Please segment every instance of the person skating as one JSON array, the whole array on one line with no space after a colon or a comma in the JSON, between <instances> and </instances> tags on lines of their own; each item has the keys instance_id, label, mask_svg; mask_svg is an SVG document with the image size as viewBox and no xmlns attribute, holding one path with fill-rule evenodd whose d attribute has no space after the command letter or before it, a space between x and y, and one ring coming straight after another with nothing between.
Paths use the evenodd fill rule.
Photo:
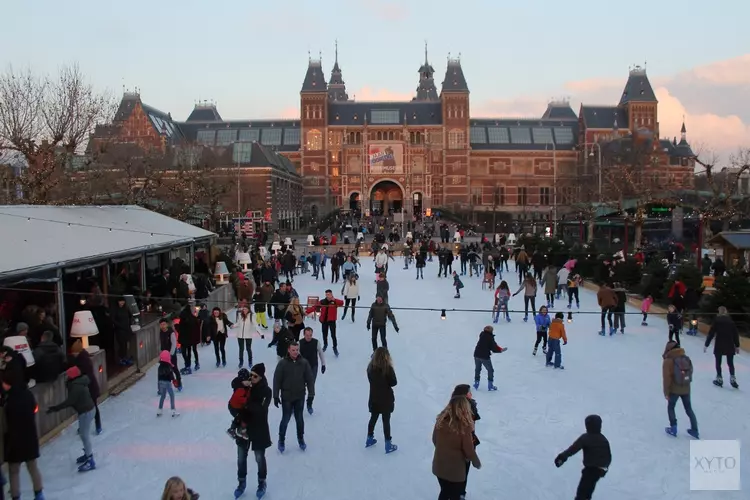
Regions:
<instances>
[{"instance_id":1,"label":"person skating","mask_svg":"<svg viewBox=\"0 0 750 500\"><path fill-rule=\"evenodd\" d=\"M463 396L468 399L471 407L472 419L475 424L481 418L478 412L477 402L473 398L470 388L470 385L466 384L460 384L455 387L451 397ZM466 463L466 478L463 482L462 493L460 499L465 500L468 476L471 464L468 460ZM474 449L476 449L480 442L476 434L475 430L472 430L472 437Z\"/></svg>"},{"instance_id":2,"label":"person skating","mask_svg":"<svg viewBox=\"0 0 750 500\"><path fill-rule=\"evenodd\" d=\"M278 449L282 454L285 450L285 438L288 425L293 414L295 419L298 443L301 450L305 450L307 446L304 440L304 417L303 412L306 393L313 397L315 396L314 382L311 367L305 358L301 357L299 344L294 343L289 346L287 356L278 362L274 373L273 386L274 405L278 408L282 404L282 417L279 427L279 436Z\"/></svg>"},{"instance_id":3,"label":"person skating","mask_svg":"<svg viewBox=\"0 0 750 500\"><path fill-rule=\"evenodd\" d=\"M265 330L268 330L267 317L266 319L267 300L265 300L260 290L256 290L253 296L253 304L256 320L256 324ZM261 332L261 336L263 339L263 332Z\"/></svg>"},{"instance_id":4,"label":"person skating","mask_svg":"<svg viewBox=\"0 0 750 500\"><path fill-rule=\"evenodd\" d=\"M271 446L271 441L268 420L268 411L272 398L272 393L265 375L265 366L262 362L252 367L250 374L250 393L242 413L247 422L246 433L247 439L240 438L236 440L237 456L238 485L234 492L235 498L239 498L245 492L247 481L247 461L249 450L253 451L258 470L257 476L258 480L258 485L255 496L259 499L265 495L267 487L267 464L265 454L265 450Z\"/></svg>"},{"instance_id":5,"label":"person skating","mask_svg":"<svg viewBox=\"0 0 750 500\"><path fill-rule=\"evenodd\" d=\"M582 283L582 279L578 273L569 278L567 282L568 304L567 308L570 309L572 308L573 299L575 298L576 308L580 308L579 292L579 288Z\"/></svg>"},{"instance_id":6,"label":"person skating","mask_svg":"<svg viewBox=\"0 0 750 500\"><path fill-rule=\"evenodd\" d=\"M642 321L641 326L648 326L647 320L650 309L653 302L653 297L650 295L643 300L641 307L642 317Z\"/></svg>"},{"instance_id":7,"label":"person skating","mask_svg":"<svg viewBox=\"0 0 750 500\"><path fill-rule=\"evenodd\" d=\"M78 433L83 445L84 454L76 460L78 466L78 472L90 471L96 469L91 441L91 429L95 415L95 407L88 388L89 378L81 372L78 367L74 366L66 370L66 378L67 398L57 405L50 406L47 410L48 415L70 407L76 412L78 421Z\"/></svg>"},{"instance_id":8,"label":"person skating","mask_svg":"<svg viewBox=\"0 0 750 500\"><path fill-rule=\"evenodd\" d=\"M274 292L271 298L271 302L273 309L273 317L276 319L281 320L284 326L287 326L286 311L292 297L288 290L287 283L279 283L279 289Z\"/></svg>"},{"instance_id":9,"label":"person skating","mask_svg":"<svg viewBox=\"0 0 750 500\"><path fill-rule=\"evenodd\" d=\"M536 309L535 304L536 295L538 290L536 281L531 273L527 273L523 281L520 285L518 290L512 295L514 296L518 295L522 290L524 293L524 305L525 315L523 321L527 323L529 312L529 305L533 314Z\"/></svg>"},{"instance_id":10,"label":"person skating","mask_svg":"<svg viewBox=\"0 0 750 500\"><path fill-rule=\"evenodd\" d=\"M76 366L80 369L82 374L86 375L89 379L89 391L95 407L95 431L97 435L102 433L102 425L100 413L98 406L98 399L100 395L100 388L95 373L91 358L87 351L83 347L81 339L77 339L71 347L71 354L73 358L72 365Z\"/></svg>"},{"instance_id":11,"label":"person skating","mask_svg":"<svg viewBox=\"0 0 750 500\"><path fill-rule=\"evenodd\" d=\"M171 327L167 319L162 318L159 322L160 331L159 334L161 351L167 351L170 355L170 361L176 372L177 390L181 391L183 387L180 371L177 368L177 335Z\"/></svg>"},{"instance_id":12,"label":"person skating","mask_svg":"<svg viewBox=\"0 0 750 500\"><path fill-rule=\"evenodd\" d=\"M252 315L247 304L241 308L239 316L235 325L235 329L239 348L239 361L238 368L242 368L244 363L244 352L247 351L248 359L248 366L252 366L253 357L252 350L252 335L255 330L255 326L252 322Z\"/></svg>"},{"instance_id":13,"label":"person skating","mask_svg":"<svg viewBox=\"0 0 750 500\"><path fill-rule=\"evenodd\" d=\"M458 275L456 271L453 271L452 276L453 274L453 287L455 288L456 292L454 298L460 298L460 291L464 286Z\"/></svg>"},{"instance_id":14,"label":"person skating","mask_svg":"<svg viewBox=\"0 0 750 500\"><path fill-rule=\"evenodd\" d=\"M718 314L715 318L707 336L704 348L705 353L715 337L714 352L716 373L717 375L714 384L720 387L723 387L722 369L721 364L723 355L727 357L727 363L730 375L730 385L737 390L738 386L735 375L734 355L739 354L740 348L740 342L738 330L726 307L722 306L718 308Z\"/></svg>"},{"instance_id":15,"label":"person skating","mask_svg":"<svg viewBox=\"0 0 750 500\"><path fill-rule=\"evenodd\" d=\"M554 265L550 264L545 268L542 278L542 284L544 287L544 291L548 308L554 308L554 303L558 290L558 275L557 270Z\"/></svg>"},{"instance_id":16,"label":"person skating","mask_svg":"<svg viewBox=\"0 0 750 500\"><path fill-rule=\"evenodd\" d=\"M466 463L470 462L475 468L481 469L481 464L473 443L474 424L471 406L468 399L464 396L456 396L451 398L448 404L437 417L432 437L432 441L435 448L432 465L432 472L436 476L440 486L440 492L438 500L460 500L466 479Z\"/></svg>"},{"instance_id":17,"label":"person skating","mask_svg":"<svg viewBox=\"0 0 750 500\"><path fill-rule=\"evenodd\" d=\"M327 350L328 346L328 337L330 331L334 355L337 356L339 355L336 331L337 308L343 306L344 302L340 299L335 299L331 289L325 290L325 298L321 300L317 305L309 307L305 312L307 314L314 312L320 312L320 321L322 326L323 342L323 351Z\"/></svg>"},{"instance_id":18,"label":"person skating","mask_svg":"<svg viewBox=\"0 0 750 500\"><path fill-rule=\"evenodd\" d=\"M162 416L163 406L166 396L169 395L170 401L170 407L173 418L180 415L176 412L174 391L172 387L178 383L180 374L176 367L172 362L172 358L167 350L160 352L159 363L157 370L157 390L159 397L159 403L157 416Z\"/></svg>"},{"instance_id":19,"label":"person skating","mask_svg":"<svg viewBox=\"0 0 750 500\"><path fill-rule=\"evenodd\" d=\"M605 476L611 463L611 451L609 441L601 432L602 426L602 418L598 415L590 415L585 418L586 432L579 437L569 448L557 455L554 461L556 467L560 467L571 457L583 450L583 468L577 490L575 500L591 500L598 481Z\"/></svg>"},{"instance_id":20,"label":"person skating","mask_svg":"<svg viewBox=\"0 0 750 500\"><path fill-rule=\"evenodd\" d=\"M388 296L390 287L386 277L385 273L382 273L377 276L376 285L376 296L381 296L386 304L388 303Z\"/></svg>"},{"instance_id":21,"label":"person skating","mask_svg":"<svg viewBox=\"0 0 750 500\"><path fill-rule=\"evenodd\" d=\"M424 276L423 272L426 265L426 252L419 251L416 255L415 259L416 275L416 279L420 279L420 276L424 281Z\"/></svg>"},{"instance_id":22,"label":"person skating","mask_svg":"<svg viewBox=\"0 0 750 500\"><path fill-rule=\"evenodd\" d=\"M561 360L562 359L560 343L562 339L563 345L567 345L567 337L563 320L564 316L562 312L557 312L554 319L549 326L549 348L546 354L546 366L553 366L557 369L564 369ZM554 354L554 365L552 360Z\"/></svg>"},{"instance_id":23,"label":"person skating","mask_svg":"<svg viewBox=\"0 0 750 500\"><path fill-rule=\"evenodd\" d=\"M341 293L345 299L344 309L341 320L345 319L349 307L351 306L351 321L355 322L356 303L359 298L358 285L357 280L358 276L353 272L349 274L349 275L342 289Z\"/></svg>"},{"instance_id":24,"label":"person skating","mask_svg":"<svg viewBox=\"0 0 750 500\"><path fill-rule=\"evenodd\" d=\"M302 307L298 298L292 298L288 307L287 308L285 316L286 322L285 324L294 337L294 341L298 341L305 326L304 322L306 313L307 313Z\"/></svg>"},{"instance_id":25,"label":"person skating","mask_svg":"<svg viewBox=\"0 0 750 500\"><path fill-rule=\"evenodd\" d=\"M211 312L211 316L208 321L209 323L209 339L213 341L214 349L216 360L216 367L222 366L226 367L226 356L225 347L229 329L233 326L233 322L229 321L227 315L218 307L214 307ZM256 296L259 295L256 291Z\"/></svg>"},{"instance_id":26,"label":"person skating","mask_svg":"<svg viewBox=\"0 0 750 500\"><path fill-rule=\"evenodd\" d=\"M681 314L677 311L676 307L672 303L668 307L668 311L666 319L668 325L669 335L668 341L675 341L679 346L680 342L680 335L683 325L683 319Z\"/></svg>"},{"instance_id":27,"label":"person skating","mask_svg":"<svg viewBox=\"0 0 750 500\"><path fill-rule=\"evenodd\" d=\"M180 321L178 326L179 338L184 364L182 374L188 375L192 374L191 361L192 361L191 352L195 357L195 369L197 372L200 368L197 346L200 342L201 323L197 316L198 311L195 307L188 304L182 310L179 317Z\"/></svg>"},{"instance_id":28,"label":"person skating","mask_svg":"<svg viewBox=\"0 0 750 500\"><path fill-rule=\"evenodd\" d=\"M677 432L677 420L675 414L675 407L678 400L682 400L683 406L692 426L687 431L692 437L699 439L697 420L691 405L690 386L692 381L693 371L692 361L686 356L685 351L677 342L668 341L664 349L662 369L663 392L668 404L667 410L670 425L665 430L669 435L676 436Z\"/></svg>"},{"instance_id":29,"label":"person skating","mask_svg":"<svg viewBox=\"0 0 750 500\"><path fill-rule=\"evenodd\" d=\"M548 336L548 332L551 322L548 312L547 307L543 306L539 309L539 313L535 315L534 319L536 330L536 340L532 354L536 355L540 343L543 343L542 351L545 355L547 352Z\"/></svg>"},{"instance_id":30,"label":"person skating","mask_svg":"<svg viewBox=\"0 0 750 500\"><path fill-rule=\"evenodd\" d=\"M623 335L626 324L625 323L627 296L626 290L621 283L616 283L614 289L617 299L617 305L613 308L614 316L614 329L616 333L617 329Z\"/></svg>"},{"instance_id":31,"label":"person skating","mask_svg":"<svg viewBox=\"0 0 750 500\"><path fill-rule=\"evenodd\" d=\"M375 257L375 271L376 277L380 275L385 275L387 271L388 260L388 256L386 252L385 248L381 248Z\"/></svg>"},{"instance_id":32,"label":"person skating","mask_svg":"<svg viewBox=\"0 0 750 500\"><path fill-rule=\"evenodd\" d=\"M313 337L313 329L307 326L304 331L304 338L299 342L300 348L300 353L303 358L307 360L310 365L313 376L313 383L317 384L318 367L320 363L320 373L324 374L326 371L325 357L319 341ZM314 395L308 395L307 402L307 410L310 415L314 414L313 405Z\"/></svg>"},{"instance_id":33,"label":"person skating","mask_svg":"<svg viewBox=\"0 0 750 500\"><path fill-rule=\"evenodd\" d=\"M498 345L495 340L492 326L489 325L484 327L480 335L474 351L475 368L473 388L478 389L479 387L482 366L487 370L488 384L488 391L494 391L498 389L494 384L494 368L491 359L491 354L505 352L508 348L503 348Z\"/></svg>"},{"instance_id":34,"label":"person skating","mask_svg":"<svg viewBox=\"0 0 750 500\"><path fill-rule=\"evenodd\" d=\"M272 341L268 344L268 348L276 347L277 356L279 361L287 355L289 345L297 341L292 332L286 327L285 327L277 320L274 325L274 331Z\"/></svg>"},{"instance_id":35,"label":"person skating","mask_svg":"<svg viewBox=\"0 0 750 500\"><path fill-rule=\"evenodd\" d=\"M494 298L494 308L493 323L498 323L500 314L503 313L507 322L511 321L508 309L508 304L511 294L509 287L506 281L502 280L495 291Z\"/></svg>"},{"instance_id":36,"label":"person skating","mask_svg":"<svg viewBox=\"0 0 750 500\"><path fill-rule=\"evenodd\" d=\"M387 320L390 319L396 332L400 332L395 318L389 306L381 296L377 296L375 302L371 305L368 316L366 326L368 331L372 328L372 340L373 352L378 348L377 341L378 332L379 333L382 346L387 348L386 328Z\"/></svg>"},{"instance_id":37,"label":"person skating","mask_svg":"<svg viewBox=\"0 0 750 500\"><path fill-rule=\"evenodd\" d=\"M382 417L383 429L385 441L385 450L387 454L395 451L399 448L392 443L390 418L395 406L395 398L393 389L397 384L397 380L391 357L387 349L379 346L374 352L367 369L367 374L370 387L368 405L370 415L365 446L370 447L378 442L374 437L374 430L379 417Z\"/></svg>"},{"instance_id":38,"label":"person skating","mask_svg":"<svg viewBox=\"0 0 750 500\"><path fill-rule=\"evenodd\" d=\"M612 318L614 309L618 304L618 300L615 292L609 284L603 284L597 293L597 300L601 310L601 331L598 333L603 336L606 336L605 323L605 316L608 323L610 337L617 331L614 328Z\"/></svg>"}]
</instances>

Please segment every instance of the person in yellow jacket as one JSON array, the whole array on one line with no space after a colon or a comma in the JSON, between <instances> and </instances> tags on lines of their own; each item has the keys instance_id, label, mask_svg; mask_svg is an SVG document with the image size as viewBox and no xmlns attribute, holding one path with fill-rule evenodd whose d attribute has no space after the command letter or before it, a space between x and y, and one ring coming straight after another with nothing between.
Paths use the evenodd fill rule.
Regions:
<instances>
[{"instance_id":1,"label":"person in yellow jacket","mask_svg":"<svg viewBox=\"0 0 750 500\"><path fill-rule=\"evenodd\" d=\"M567 339L564 322L563 321L564 316L562 312L557 312L549 327L548 338L549 338L548 342L549 344L546 357L546 366L553 366L557 369L564 369L561 363L561 349L560 342L563 341L563 345L567 345ZM555 358L553 363L552 361L553 353Z\"/></svg>"}]
</instances>

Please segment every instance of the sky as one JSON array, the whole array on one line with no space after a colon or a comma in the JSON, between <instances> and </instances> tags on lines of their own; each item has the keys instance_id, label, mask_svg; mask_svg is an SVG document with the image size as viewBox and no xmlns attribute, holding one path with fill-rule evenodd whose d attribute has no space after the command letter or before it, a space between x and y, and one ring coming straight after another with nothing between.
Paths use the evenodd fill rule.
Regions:
<instances>
[{"instance_id":1,"label":"sky","mask_svg":"<svg viewBox=\"0 0 750 500\"><path fill-rule=\"evenodd\" d=\"M444 0L279 0L275 2L176 0L133 0L109 9L95 0L36 0L32 2L7 2L3 9L4 26L0 33L0 67L30 67L36 72L54 74L63 64L78 63L95 86L119 96L124 89L139 89L144 102L184 120L198 100L215 101L224 119L290 118L299 116L299 91L309 59L321 57L326 74L333 64L335 40L339 46L339 60L349 95L359 100L407 100L414 95L427 40L430 62L435 68L438 87L443 78L447 56L459 57L471 91L473 117L539 117L552 98L569 98L576 112L580 103L616 105L632 65L645 66L660 102L659 118L662 137L677 136L684 116L691 144L703 154L718 154L727 161L731 153L750 145L750 40L743 21L750 17L750 1L724 0L720 3L691 0L632 1L609 5L595 0L528 0L524 2L465 0L461 3Z\"/></svg>"}]
</instances>

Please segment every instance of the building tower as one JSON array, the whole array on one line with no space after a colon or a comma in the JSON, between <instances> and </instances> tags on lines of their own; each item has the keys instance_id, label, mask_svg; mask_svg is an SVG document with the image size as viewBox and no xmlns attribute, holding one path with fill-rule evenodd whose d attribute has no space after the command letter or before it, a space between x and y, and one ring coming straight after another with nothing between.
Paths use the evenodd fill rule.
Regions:
<instances>
[{"instance_id":1,"label":"building tower","mask_svg":"<svg viewBox=\"0 0 750 500\"><path fill-rule=\"evenodd\" d=\"M659 138L658 117L657 111L658 101L652 87L648 79L645 68L638 66L631 69L620 101L618 106L625 108L629 123L629 129L634 133L640 130L648 130L653 134L655 139Z\"/></svg>"},{"instance_id":2,"label":"building tower","mask_svg":"<svg viewBox=\"0 0 750 500\"><path fill-rule=\"evenodd\" d=\"M428 58L427 43L425 43L425 59L423 64L419 70L420 79L417 89L417 94L413 101L437 101L439 100L436 87L434 81L434 68L429 63Z\"/></svg>"},{"instance_id":3,"label":"building tower","mask_svg":"<svg viewBox=\"0 0 750 500\"><path fill-rule=\"evenodd\" d=\"M301 173L305 180L303 201L307 217L318 218L327 214L330 210L332 200L331 189L326 150L327 141L328 97L328 89L323 73L321 59L314 60L310 57L306 74L300 92Z\"/></svg>"},{"instance_id":4,"label":"building tower","mask_svg":"<svg viewBox=\"0 0 750 500\"><path fill-rule=\"evenodd\" d=\"M444 157L441 175L433 179L432 193L433 197L432 206L447 205L454 203L465 203L469 198L469 192L470 180L468 176L469 152L469 121L470 117L469 98L469 89L460 62L460 58L452 58L448 57L445 79L442 83L440 98L442 106L442 116L444 131ZM440 197L436 200L438 193Z\"/></svg>"},{"instance_id":5,"label":"building tower","mask_svg":"<svg viewBox=\"0 0 750 500\"><path fill-rule=\"evenodd\" d=\"M350 100L346 91L345 83L342 77L342 72L339 66L338 59L338 45L336 40L335 45L335 60L328 85L328 98L330 102L343 101L347 101Z\"/></svg>"}]
</instances>

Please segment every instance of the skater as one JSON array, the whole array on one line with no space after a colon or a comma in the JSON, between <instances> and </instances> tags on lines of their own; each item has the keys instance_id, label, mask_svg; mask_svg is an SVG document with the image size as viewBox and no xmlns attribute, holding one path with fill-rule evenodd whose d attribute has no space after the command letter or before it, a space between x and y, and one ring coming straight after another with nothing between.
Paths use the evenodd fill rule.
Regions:
<instances>
[{"instance_id":1,"label":"skater","mask_svg":"<svg viewBox=\"0 0 750 500\"><path fill-rule=\"evenodd\" d=\"M328 337L330 332L333 350L335 356L339 355L336 330L337 308L345 305L343 300L334 298L332 291L329 289L325 291L325 297L319 301L318 305L309 307L305 312L307 314L314 312L320 312L320 321L322 326L323 342L323 351L327 350L328 346Z\"/></svg>"},{"instance_id":2,"label":"skater","mask_svg":"<svg viewBox=\"0 0 750 500\"><path fill-rule=\"evenodd\" d=\"M560 341L562 340L564 346L567 344L567 339L564 322L563 323L564 314L561 312L557 312L554 319L549 326L549 349L546 354L546 366L553 366L557 369L564 369L561 363L562 358L561 353ZM554 366L552 360L554 354Z\"/></svg>"},{"instance_id":3,"label":"skater","mask_svg":"<svg viewBox=\"0 0 750 500\"><path fill-rule=\"evenodd\" d=\"M83 348L81 340L77 339L71 347L71 354L73 357L73 365L80 369L82 374L86 375L89 379L89 391L95 406L95 431L97 435L102 433L102 426L99 408L98 407L98 399L100 395L100 388L96 378L91 358L87 351Z\"/></svg>"},{"instance_id":4,"label":"skater","mask_svg":"<svg viewBox=\"0 0 750 500\"><path fill-rule=\"evenodd\" d=\"M420 279L424 280L424 269L426 266L426 252L419 251L416 255L415 259L416 275L416 279Z\"/></svg>"},{"instance_id":5,"label":"skater","mask_svg":"<svg viewBox=\"0 0 750 500\"><path fill-rule=\"evenodd\" d=\"M304 420L303 411L306 392L313 398L315 394L314 380L310 366L306 359L300 356L300 344L294 343L289 346L287 356L278 362L275 370L273 382L273 391L274 405L278 408L282 405L282 417L279 427L279 434L278 449L282 454L285 450L285 437L289 421L293 414L295 419L298 443L301 450L305 450L307 446L304 440Z\"/></svg>"},{"instance_id":6,"label":"skater","mask_svg":"<svg viewBox=\"0 0 750 500\"><path fill-rule=\"evenodd\" d=\"M74 366L66 370L66 380L67 396L64 401L47 409L48 414L54 413L70 407L76 412L78 421L78 433L83 445L84 454L76 460L78 466L78 472L90 471L96 469L91 441L91 428L95 415L95 407L88 388L89 379L78 367Z\"/></svg>"},{"instance_id":7,"label":"skater","mask_svg":"<svg viewBox=\"0 0 750 500\"><path fill-rule=\"evenodd\" d=\"M276 346L277 357L277 361L279 361L285 357L288 351L288 347L293 343L298 341L290 330L282 325L279 321L276 321L274 325L272 341L268 344L268 348Z\"/></svg>"},{"instance_id":8,"label":"skater","mask_svg":"<svg viewBox=\"0 0 750 500\"><path fill-rule=\"evenodd\" d=\"M456 292L454 298L460 298L460 291L464 286L459 277L456 271L453 271L452 276L453 274L453 287L455 288Z\"/></svg>"},{"instance_id":9,"label":"skater","mask_svg":"<svg viewBox=\"0 0 750 500\"><path fill-rule=\"evenodd\" d=\"M668 434L676 437L677 431L677 420L675 414L675 408L677 401L681 399L684 408L690 422L690 427L687 431L692 437L699 439L697 420L692 408L690 393L690 385L692 381L693 369L692 361L686 356L685 351L677 342L670 341L666 344L663 356L662 375L664 396L668 403L667 409L670 426L665 429Z\"/></svg>"},{"instance_id":10,"label":"skater","mask_svg":"<svg viewBox=\"0 0 750 500\"><path fill-rule=\"evenodd\" d=\"M389 283L384 272L378 275L376 283L376 296L381 296L386 304L388 303Z\"/></svg>"},{"instance_id":11,"label":"skater","mask_svg":"<svg viewBox=\"0 0 750 500\"><path fill-rule=\"evenodd\" d=\"M472 419L475 424L481 418L478 412L477 404L473 397L468 384L460 384L455 387L451 397L466 397L470 403L472 415ZM467 460L466 465L466 478L462 484L462 493L461 500L465 499L468 476L471 464ZM473 446L475 451L480 442L476 435L475 430L472 430L472 436Z\"/></svg>"},{"instance_id":12,"label":"skater","mask_svg":"<svg viewBox=\"0 0 750 500\"><path fill-rule=\"evenodd\" d=\"M236 377L232 380L231 385L233 392L228 404L228 410L233 419L229 429L227 430L227 434L234 439L247 439L247 418L242 414L250 394L251 378L250 371L245 368L241 368L238 372Z\"/></svg>"},{"instance_id":13,"label":"skater","mask_svg":"<svg viewBox=\"0 0 750 500\"><path fill-rule=\"evenodd\" d=\"M300 355L307 360L310 365L313 376L313 384L316 384L318 371L318 359L320 362L320 373L324 374L326 371L325 357L319 341L313 337L313 329L307 326L304 331L304 338L299 342L300 346ZM314 414L313 405L314 395L308 395L307 400L307 410L310 415Z\"/></svg>"},{"instance_id":14,"label":"skater","mask_svg":"<svg viewBox=\"0 0 750 500\"><path fill-rule=\"evenodd\" d=\"M378 332L380 333L381 346L387 348L386 329L387 320L390 319L396 332L400 332L395 318L388 304L386 304L381 296L377 296L375 302L371 305L366 323L366 327L368 331L372 328L372 346L374 351L378 348L377 341Z\"/></svg>"},{"instance_id":15,"label":"skater","mask_svg":"<svg viewBox=\"0 0 750 500\"><path fill-rule=\"evenodd\" d=\"M726 307L722 306L718 308L718 314L715 318L710 330L707 336L704 348L704 353L715 338L714 350L715 364L717 377L714 384L720 387L723 385L721 362L723 356L726 356L730 375L730 383L733 388L738 389L738 384L735 377L734 355L739 354L740 348L740 341L737 327L728 312Z\"/></svg>"},{"instance_id":16,"label":"skater","mask_svg":"<svg viewBox=\"0 0 750 500\"><path fill-rule=\"evenodd\" d=\"M268 330L267 317L266 319L267 300L264 299L263 295L260 290L256 290L252 298L256 320L256 324L265 330ZM261 336L263 337L263 333Z\"/></svg>"},{"instance_id":17,"label":"skater","mask_svg":"<svg viewBox=\"0 0 750 500\"><path fill-rule=\"evenodd\" d=\"M561 300L564 292L567 296L568 286L568 281L572 272L566 267L564 266L557 272L557 286L556 299Z\"/></svg>"},{"instance_id":18,"label":"skater","mask_svg":"<svg viewBox=\"0 0 750 500\"><path fill-rule=\"evenodd\" d=\"M681 314L677 311L676 307L671 303L668 307L668 312L666 318L669 330L669 335L668 342L673 340L679 345L680 343L680 335L683 325L683 319Z\"/></svg>"},{"instance_id":19,"label":"skater","mask_svg":"<svg viewBox=\"0 0 750 500\"><path fill-rule=\"evenodd\" d=\"M199 494L194 492L192 489L187 488L185 483L180 477L175 476L168 479L165 485L161 498L161 500L199 500Z\"/></svg>"},{"instance_id":20,"label":"skater","mask_svg":"<svg viewBox=\"0 0 750 500\"><path fill-rule=\"evenodd\" d=\"M513 295L514 296L518 295L522 290L524 293L524 309L525 311L524 322L528 322L529 304L531 307L532 315L536 309L535 302L537 291L537 283L533 276L529 273L526 273L524 281Z\"/></svg>"},{"instance_id":21,"label":"skater","mask_svg":"<svg viewBox=\"0 0 750 500\"><path fill-rule=\"evenodd\" d=\"M374 437L374 430L378 419L382 416L383 429L385 442L385 454L396 451L398 447L392 443L390 419L395 407L395 398L393 389L397 384L397 380L390 355L386 347L379 347L374 352L367 369L367 375L370 388L368 406L370 413L367 432L366 447L370 447L378 442Z\"/></svg>"},{"instance_id":22,"label":"skater","mask_svg":"<svg viewBox=\"0 0 750 500\"><path fill-rule=\"evenodd\" d=\"M617 299L617 305L613 308L614 316L614 327L615 333L619 328L620 334L624 334L625 324L625 315L627 300L626 290L621 283L616 283L614 289Z\"/></svg>"},{"instance_id":23,"label":"skater","mask_svg":"<svg viewBox=\"0 0 750 500\"><path fill-rule=\"evenodd\" d=\"M559 468L572 456L583 450L583 468L580 481L576 493L575 500L591 500L597 482L605 476L611 463L611 451L608 439L601 433L602 421L600 415L590 415L585 418L586 432L579 437L571 446L556 457L554 463Z\"/></svg>"},{"instance_id":24,"label":"skater","mask_svg":"<svg viewBox=\"0 0 750 500\"><path fill-rule=\"evenodd\" d=\"M258 485L255 496L259 499L265 495L267 486L267 464L265 454L265 450L271 446L270 432L268 421L268 411L272 398L272 394L265 375L265 366L262 362L252 367L250 374L250 392L249 397L242 412L247 421L247 439L239 439L235 441L237 448L237 465L238 485L234 493L235 498L239 498L244 492L246 488L247 470L247 461L249 450L253 451L258 470L257 476L258 480Z\"/></svg>"},{"instance_id":25,"label":"skater","mask_svg":"<svg viewBox=\"0 0 750 500\"><path fill-rule=\"evenodd\" d=\"M244 363L244 351L247 350L248 360L248 366L252 366L253 355L252 352L252 335L255 329L255 327L252 322L252 315L247 304L241 308L237 323L234 325L236 333L239 349L239 361L238 368L242 368Z\"/></svg>"},{"instance_id":26,"label":"skater","mask_svg":"<svg viewBox=\"0 0 750 500\"><path fill-rule=\"evenodd\" d=\"M385 248L381 248L377 254L375 258L375 272L376 276L383 275L387 274L388 256Z\"/></svg>"},{"instance_id":27,"label":"skater","mask_svg":"<svg viewBox=\"0 0 750 500\"><path fill-rule=\"evenodd\" d=\"M160 331L159 333L161 351L167 351L170 355L170 361L176 372L176 384L178 391L182 390L182 383L180 371L177 368L177 335L171 327L168 320L163 317L159 322Z\"/></svg>"},{"instance_id":28,"label":"skater","mask_svg":"<svg viewBox=\"0 0 750 500\"><path fill-rule=\"evenodd\" d=\"M183 309L180 314L180 321L178 327L179 339L184 363L183 374L187 375L192 374L191 363L192 360L191 353L195 355L195 369L197 372L200 368L197 346L200 342L201 323L197 316L199 309L188 304Z\"/></svg>"},{"instance_id":29,"label":"skater","mask_svg":"<svg viewBox=\"0 0 750 500\"><path fill-rule=\"evenodd\" d=\"M174 364L168 351L161 351L159 358L159 365L157 371L157 387L159 398L160 396L157 417L162 415L164 401L167 395L169 395L170 401L170 407L173 418L180 415L176 412L175 401L175 397L173 388L179 381L179 372Z\"/></svg>"},{"instance_id":30,"label":"skater","mask_svg":"<svg viewBox=\"0 0 750 500\"><path fill-rule=\"evenodd\" d=\"M299 341L301 334L305 327L304 321L307 311L304 311L301 306L298 298L292 298L289 305L286 310L285 318L286 320L285 324L293 336L295 341ZM314 311L315 308L309 308L310 312Z\"/></svg>"},{"instance_id":31,"label":"skater","mask_svg":"<svg viewBox=\"0 0 750 500\"><path fill-rule=\"evenodd\" d=\"M568 309L571 309L572 307L573 298L575 298L576 308L580 308L579 292L579 288L582 283L582 278L576 273L573 277L569 278L567 283L568 299Z\"/></svg>"},{"instance_id":32,"label":"skater","mask_svg":"<svg viewBox=\"0 0 750 500\"><path fill-rule=\"evenodd\" d=\"M648 326L647 320L651 305L653 304L653 297L650 295L643 300L641 307L642 317L642 321L641 326Z\"/></svg>"},{"instance_id":33,"label":"skater","mask_svg":"<svg viewBox=\"0 0 750 500\"><path fill-rule=\"evenodd\" d=\"M502 280L495 292L494 314L493 323L498 323L501 312L504 313L506 321L510 322L511 320L508 309L508 304L511 294L509 287L506 281Z\"/></svg>"},{"instance_id":34,"label":"skater","mask_svg":"<svg viewBox=\"0 0 750 500\"><path fill-rule=\"evenodd\" d=\"M498 345L495 340L493 331L493 327L488 325L483 330L480 334L474 352L475 367L474 382L473 387L478 390L479 386L482 366L487 370L488 384L488 391L494 391L498 388L493 384L494 380L494 368L491 359L492 352L499 353L505 352L508 348L503 348Z\"/></svg>"},{"instance_id":35,"label":"skater","mask_svg":"<svg viewBox=\"0 0 750 500\"><path fill-rule=\"evenodd\" d=\"M460 500L462 495L466 478L466 463L470 462L475 468L480 469L481 463L473 443L474 424L471 406L467 397L463 396L456 396L451 398L445 409L438 415L433 432L432 440L435 447L432 465L432 472L437 477L440 487L440 492L438 500Z\"/></svg>"},{"instance_id":36,"label":"skater","mask_svg":"<svg viewBox=\"0 0 750 500\"><path fill-rule=\"evenodd\" d=\"M213 307L209 322L209 340L213 340L216 363L216 367L222 366L226 367L226 356L225 347L229 329L233 327L233 323L229 321L227 315L218 307ZM256 291L256 296L260 295Z\"/></svg>"},{"instance_id":37,"label":"skater","mask_svg":"<svg viewBox=\"0 0 750 500\"><path fill-rule=\"evenodd\" d=\"M542 350L543 354L547 354L548 332L551 322L547 307L542 306L534 319L536 328L536 340L532 354L536 355L540 343L543 343Z\"/></svg>"},{"instance_id":38,"label":"skater","mask_svg":"<svg viewBox=\"0 0 750 500\"><path fill-rule=\"evenodd\" d=\"M609 326L609 333L611 337L615 332L612 319L613 312L618 303L617 297L614 291L609 284L604 284L597 293L597 300L601 310L601 331L598 333L603 336L606 336L605 323L605 316Z\"/></svg>"},{"instance_id":39,"label":"skater","mask_svg":"<svg viewBox=\"0 0 750 500\"><path fill-rule=\"evenodd\" d=\"M287 327L286 312L287 308L292 298L291 294L288 289L287 283L279 283L279 289L274 292L270 299L273 309L273 317L276 319L281 320L283 325Z\"/></svg>"},{"instance_id":40,"label":"skater","mask_svg":"<svg viewBox=\"0 0 750 500\"><path fill-rule=\"evenodd\" d=\"M558 288L558 275L557 270L554 265L550 264L545 269L542 278L542 285L543 285L548 308L554 308L554 303Z\"/></svg>"},{"instance_id":41,"label":"skater","mask_svg":"<svg viewBox=\"0 0 750 500\"><path fill-rule=\"evenodd\" d=\"M345 319L349 307L351 306L351 321L355 322L356 303L359 298L358 285L357 281L358 277L353 271L349 275L342 289L341 293L345 299L344 309L341 320Z\"/></svg>"}]
</instances>

